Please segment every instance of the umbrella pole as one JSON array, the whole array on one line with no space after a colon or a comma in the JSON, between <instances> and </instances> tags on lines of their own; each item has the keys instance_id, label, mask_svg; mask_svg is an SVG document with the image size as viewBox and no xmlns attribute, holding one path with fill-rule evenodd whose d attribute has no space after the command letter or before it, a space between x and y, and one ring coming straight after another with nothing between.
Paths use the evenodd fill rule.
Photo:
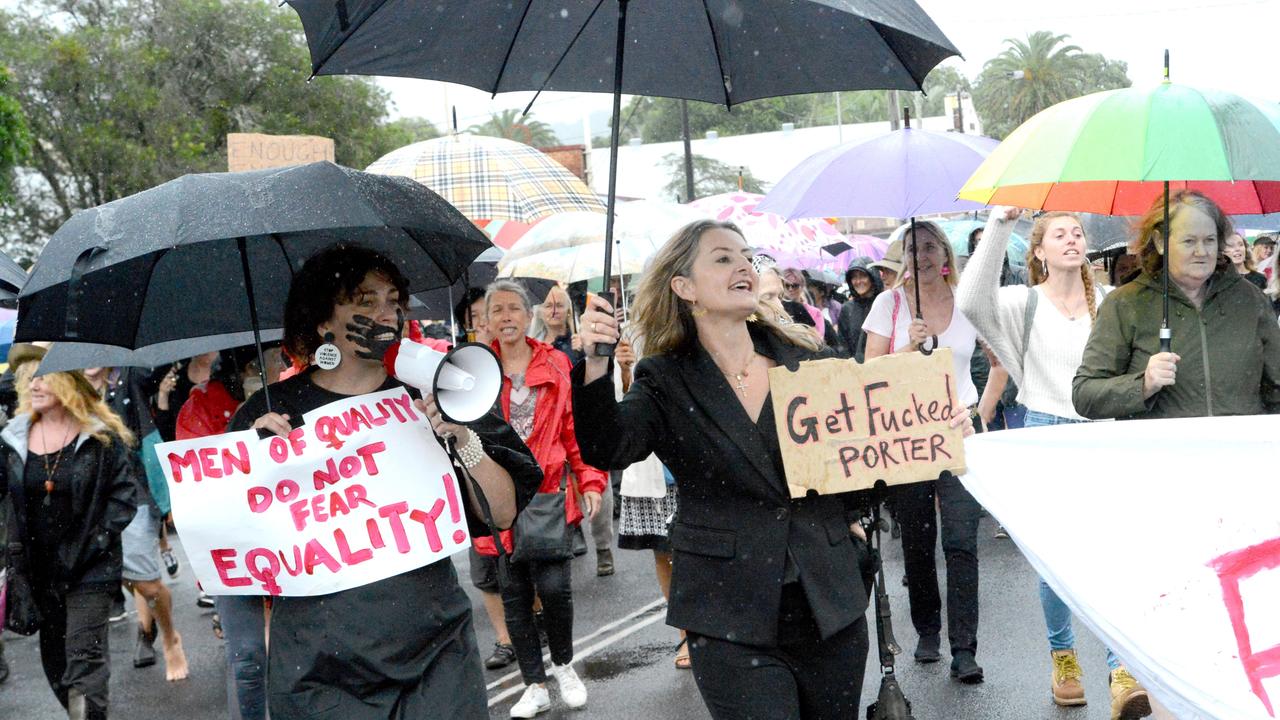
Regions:
<instances>
[{"instance_id":1,"label":"umbrella pole","mask_svg":"<svg viewBox=\"0 0 1280 720\"><path fill-rule=\"evenodd\" d=\"M267 413L273 412L269 393L266 372L266 366L262 346L259 320L249 260L247 256L246 237L241 237L236 240L242 264L242 270L245 282L250 316L259 369L259 373L263 383L263 392Z\"/></svg>"},{"instance_id":2,"label":"umbrella pole","mask_svg":"<svg viewBox=\"0 0 1280 720\"><path fill-rule=\"evenodd\" d=\"M623 78L623 65L625 45L625 35L628 0L618 0L617 26L615 56L609 177L608 184L607 206L602 295L615 302L609 291L611 278L613 241L616 199L616 189L621 116L621 94ZM614 344L595 343L595 355L602 357L611 357L614 353Z\"/></svg>"},{"instance_id":3,"label":"umbrella pole","mask_svg":"<svg viewBox=\"0 0 1280 720\"><path fill-rule=\"evenodd\" d=\"M1163 251L1163 285L1162 292L1163 310L1162 323L1159 335L1160 341L1160 351L1166 353L1171 352L1171 330L1169 326L1169 237L1170 233L1169 220L1169 182L1165 181L1163 185L1164 200L1162 233Z\"/></svg>"},{"instance_id":4,"label":"umbrella pole","mask_svg":"<svg viewBox=\"0 0 1280 720\"><path fill-rule=\"evenodd\" d=\"M912 262L911 273L911 281L914 287L915 311L915 319L923 321L919 278L917 270L918 266L918 253L917 246L916 221L914 215L910 220ZM919 349L921 353L927 356L932 354L933 349L921 344ZM937 347L937 337L933 336L933 345Z\"/></svg>"}]
</instances>

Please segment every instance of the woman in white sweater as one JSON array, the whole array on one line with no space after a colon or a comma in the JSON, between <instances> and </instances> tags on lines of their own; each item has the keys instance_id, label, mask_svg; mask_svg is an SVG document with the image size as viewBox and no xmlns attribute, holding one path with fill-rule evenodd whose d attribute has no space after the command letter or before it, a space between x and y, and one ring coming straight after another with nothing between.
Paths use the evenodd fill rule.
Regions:
<instances>
[{"instance_id":1,"label":"woman in white sweater","mask_svg":"<svg viewBox=\"0 0 1280 720\"><path fill-rule=\"evenodd\" d=\"M978 330L1019 388L1018 401L1027 407L1026 427L1083 422L1072 403L1072 384L1100 304L1110 287L1096 287L1087 257L1087 243L1079 218L1072 213L1052 212L1039 216L1031 234L1027 258L1029 285L1000 287L1000 273L1012 228L1022 210L1014 208L994 208L981 241L966 267L956 296L960 310ZM1085 705L1080 666L1076 658L1070 610L1042 579L1040 591L1053 663L1053 699L1059 705ZM1111 672L1112 717L1139 718L1151 713L1147 694L1109 649L1107 659Z\"/></svg>"}]
</instances>

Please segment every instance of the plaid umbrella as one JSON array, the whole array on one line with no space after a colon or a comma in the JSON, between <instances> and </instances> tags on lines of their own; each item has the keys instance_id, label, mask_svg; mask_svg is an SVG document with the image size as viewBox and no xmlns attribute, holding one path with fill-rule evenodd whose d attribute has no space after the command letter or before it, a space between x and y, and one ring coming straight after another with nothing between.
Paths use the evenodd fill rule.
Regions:
<instances>
[{"instance_id":1,"label":"plaid umbrella","mask_svg":"<svg viewBox=\"0 0 1280 720\"><path fill-rule=\"evenodd\" d=\"M566 211L605 212L605 205L583 182L554 160L535 148L510 140L464 133L411 144L383 156L368 167L367 172L410 178L436 192L471 220L511 220L531 224L544 217Z\"/></svg>"}]
</instances>

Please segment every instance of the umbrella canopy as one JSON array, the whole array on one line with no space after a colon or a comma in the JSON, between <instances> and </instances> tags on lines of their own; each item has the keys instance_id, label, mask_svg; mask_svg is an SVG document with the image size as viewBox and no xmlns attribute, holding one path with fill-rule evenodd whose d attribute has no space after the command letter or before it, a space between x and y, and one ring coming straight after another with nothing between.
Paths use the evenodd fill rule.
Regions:
<instances>
[{"instance_id":1,"label":"umbrella canopy","mask_svg":"<svg viewBox=\"0 0 1280 720\"><path fill-rule=\"evenodd\" d=\"M410 307L410 317L417 319L437 320L446 319L451 322L454 305L462 298L468 289L476 288L484 289L497 278L497 264L504 254L501 248L493 247L481 254L466 270L454 284L446 288L437 288L413 295L416 306ZM536 303L541 301L555 284L554 280L526 277L511 278L525 286Z\"/></svg>"},{"instance_id":2,"label":"umbrella canopy","mask_svg":"<svg viewBox=\"0 0 1280 720\"><path fill-rule=\"evenodd\" d=\"M0 252L0 307L12 309L16 307L16 299L28 276L26 271L6 254Z\"/></svg>"},{"instance_id":3,"label":"umbrella canopy","mask_svg":"<svg viewBox=\"0 0 1280 720\"><path fill-rule=\"evenodd\" d=\"M787 219L830 216L847 217L888 217L902 219L924 215L976 210L982 207L979 203L956 199L955 195L966 180L999 143L995 139L959 133L944 133L905 128L893 132L836 146L810 156L783 177L760 203L759 210L776 213Z\"/></svg>"},{"instance_id":4,"label":"umbrella canopy","mask_svg":"<svg viewBox=\"0 0 1280 720\"><path fill-rule=\"evenodd\" d=\"M788 221L776 213L762 211L758 207L764 195L744 192L730 192L699 199L687 204L714 220L734 222L742 230L748 243L758 251L771 255L781 263L784 257L823 257L825 253L822 248L847 239L825 219L800 219Z\"/></svg>"},{"instance_id":5,"label":"umbrella canopy","mask_svg":"<svg viewBox=\"0 0 1280 720\"><path fill-rule=\"evenodd\" d=\"M482 219L474 221L477 227L481 228L491 240L495 246L504 250L508 249L531 228L532 224L509 220L488 220Z\"/></svg>"},{"instance_id":6,"label":"umbrella canopy","mask_svg":"<svg viewBox=\"0 0 1280 720\"><path fill-rule=\"evenodd\" d=\"M1035 115L1012 132L974 173L959 192L960 198L988 204L1130 216L1145 214L1169 182L1170 191L1188 187L1205 193L1229 214L1280 212L1280 106L1273 103L1254 102L1233 94L1165 82L1153 88L1133 88L1095 93L1059 103Z\"/></svg>"},{"instance_id":7,"label":"umbrella canopy","mask_svg":"<svg viewBox=\"0 0 1280 720\"><path fill-rule=\"evenodd\" d=\"M69 342L56 342L51 345L37 368L36 375L98 367L134 367L151 368L171 363L205 353L253 345L254 341L253 333L249 331L171 341L133 350L111 345ZM278 342L282 337L283 331L277 328L261 331L260 336L262 342Z\"/></svg>"},{"instance_id":8,"label":"umbrella canopy","mask_svg":"<svg viewBox=\"0 0 1280 720\"><path fill-rule=\"evenodd\" d=\"M529 224L556 213L575 211L604 211L604 205L585 183L543 152L513 140L462 133L415 143L395 150L373 162L365 171L372 173L409 178L431 189L473 221L512 221Z\"/></svg>"},{"instance_id":9,"label":"umbrella canopy","mask_svg":"<svg viewBox=\"0 0 1280 720\"><path fill-rule=\"evenodd\" d=\"M594 0L527 0L507 3L447 0L425 3L362 0L288 0L301 18L311 53L313 74L366 74L424 78L459 83L493 93L528 90L608 92L683 98L730 105L760 98L798 93L876 88L918 90L932 67L958 51L913 0L703 0L652 0L624 3L626 58L619 84L615 84L613 59L617 50L619 2ZM802 52L803 48L822 48L822 52Z\"/></svg>"},{"instance_id":10,"label":"umbrella canopy","mask_svg":"<svg viewBox=\"0 0 1280 720\"><path fill-rule=\"evenodd\" d=\"M705 219L704 214L688 206L662 202L641 200L621 204L617 207L614 231L615 252L626 256L637 255L645 261L682 227L692 222ZM514 261L540 253L565 247L592 245L602 253L606 227L605 216L601 213L578 212L561 214L540 222L511 247L500 263L500 269Z\"/></svg>"},{"instance_id":11,"label":"umbrella canopy","mask_svg":"<svg viewBox=\"0 0 1280 720\"><path fill-rule=\"evenodd\" d=\"M481 231L436 194L409 180L364 173L323 162L307 165L246 172L188 175L132 196L76 214L57 231L38 260L20 296L18 339L99 343L138 348L187 338L283 327L283 306L293 275L312 254L341 241L374 249L394 261L408 279L411 293L450 284L490 243Z\"/></svg>"}]
</instances>

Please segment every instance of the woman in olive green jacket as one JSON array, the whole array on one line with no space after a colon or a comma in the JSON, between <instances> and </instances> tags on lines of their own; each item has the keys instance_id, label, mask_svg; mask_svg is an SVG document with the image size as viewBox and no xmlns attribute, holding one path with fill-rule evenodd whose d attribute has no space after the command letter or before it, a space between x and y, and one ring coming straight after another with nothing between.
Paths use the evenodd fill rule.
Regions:
<instances>
[{"instance_id":1,"label":"woman in olive green jacket","mask_svg":"<svg viewBox=\"0 0 1280 720\"><path fill-rule=\"evenodd\" d=\"M1073 385L1073 404L1083 417L1128 419L1257 414L1280 410L1280 331L1265 295L1238 275L1221 253L1232 226L1222 212L1208 197L1193 191L1179 191L1170 197L1170 322L1173 352L1159 352L1159 332L1162 314L1162 203L1159 199L1142 223L1135 243L1145 271L1134 281L1112 292L1101 305Z\"/></svg>"}]
</instances>

